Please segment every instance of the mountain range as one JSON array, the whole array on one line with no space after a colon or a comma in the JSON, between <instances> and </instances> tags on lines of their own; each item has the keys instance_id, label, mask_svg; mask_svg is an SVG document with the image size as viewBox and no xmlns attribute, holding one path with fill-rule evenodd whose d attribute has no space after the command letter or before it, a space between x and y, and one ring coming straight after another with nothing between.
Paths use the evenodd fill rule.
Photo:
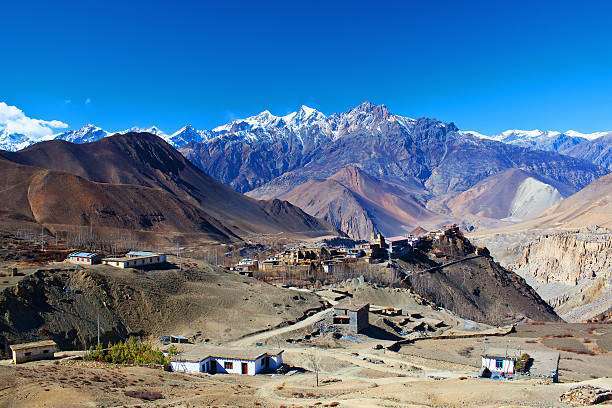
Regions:
<instances>
[{"instance_id":1,"label":"mountain range","mask_svg":"<svg viewBox=\"0 0 612 408\"><path fill-rule=\"evenodd\" d=\"M532 218L609 172L611 132L592 133L511 130L490 137L474 131L463 131L453 124L429 118L415 119L391 113L386 106L365 102L345 112L327 115L306 106L285 116L277 116L268 111L243 119L238 119L209 130L199 130L188 124L170 135L155 127L117 132L125 135L142 132L156 135L177 149L190 161L214 179L254 198L265 200L280 198L296 205L312 216L319 217L355 238L367 238L374 230L388 234L402 234L419 225L430 227L454 220L469 229ZM52 138L80 144L106 139L111 133L91 124L80 129L57 134ZM34 140L12 139L0 133L0 149L17 150Z\"/></svg>"},{"instance_id":2,"label":"mountain range","mask_svg":"<svg viewBox=\"0 0 612 408\"><path fill-rule=\"evenodd\" d=\"M43 142L17 152L0 151L0 181L5 205L0 211L0 222L36 223L56 232L78 226L88 226L100 233L127 230L170 237L174 234L190 234L211 240L229 242L255 235L283 233L287 236L304 237L338 234L331 226L309 215L285 201L275 200L258 201L247 197L218 182L201 171L161 138L149 133L129 133L113 135L91 143L79 144L58 140Z\"/></svg>"},{"instance_id":3,"label":"mountain range","mask_svg":"<svg viewBox=\"0 0 612 408\"><path fill-rule=\"evenodd\" d=\"M469 134L484 139L494 140L513 145L539 150L552 151L578 158L582 158L612 170L612 131L608 131L588 133L582 133L572 130L562 132L556 131L544 131L535 129L527 131L523 130L508 130L495 135L485 135L479 132L471 131L462 131L463 134Z\"/></svg>"}]
</instances>

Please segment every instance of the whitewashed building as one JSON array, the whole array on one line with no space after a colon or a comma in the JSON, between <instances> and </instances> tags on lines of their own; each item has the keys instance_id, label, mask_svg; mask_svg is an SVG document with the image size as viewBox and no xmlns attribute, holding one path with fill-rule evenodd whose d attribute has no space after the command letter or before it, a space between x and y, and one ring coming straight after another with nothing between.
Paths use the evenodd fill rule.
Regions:
<instances>
[{"instance_id":1,"label":"whitewashed building","mask_svg":"<svg viewBox=\"0 0 612 408\"><path fill-rule=\"evenodd\" d=\"M481 377L492 378L498 377L509 378L515 377L522 373L517 373L516 364L523 357L528 357L527 361L523 360L524 370L529 373L530 378L543 378L550 379L554 382L558 382L559 378L559 364L560 356L559 352L535 350L522 350L509 348L491 347L486 349L482 356L481 369L480 371Z\"/></svg>"},{"instance_id":2,"label":"whitewashed building","mask_svg":"<svg viewBox=\"0 0 612 408\"><path fill-rule=\"evenodd\" d=\"M515 372L515 367L516 361L520 358L520 354L516 350L494 349L490 349L482 355L481 371L485 373L488 371L490 373L496 373L504 376L505 377L513 376Z\"/></svg>"},{"instance_id":3,"label":"whitewashed building","mask_svg":"<svg viewBox=\"0 0 612 408\"><path fill-rule=\"evenodd\" d=\"M83 252L72 252L67 257L66 261L74 264L83 265L93 265L99 263L101 259L100 255L95 253Z\"/></svg>"},{"instance_id":4,"label":"whitewashed building","mask_svg":"<svg viewBox=\"0 0 612 408\"><path fill-rule=\"evenodd\" d=\"M123 257L118 257L104 258L102 261L103 264L119 268L140 268L149 266L162 264L166 262L166 256L167 255L144 251L130 251Z\"/></svg>"},{"instance_id":5,"label":"whitewashed building","mask_svg":"<svg viewBox=\"0 0 612 408\"><path fill-rule=\"evenodd\" d=\"M228 349L221 347L203 346L196 346L190 350L182 352L172 358L171 365L171 370L177 372L223 374L254 375L267 372L273 372L282 366L283 362L282 354L284 350L276 350L259 348L251 349Z\"/></svg>"}]
</instances>

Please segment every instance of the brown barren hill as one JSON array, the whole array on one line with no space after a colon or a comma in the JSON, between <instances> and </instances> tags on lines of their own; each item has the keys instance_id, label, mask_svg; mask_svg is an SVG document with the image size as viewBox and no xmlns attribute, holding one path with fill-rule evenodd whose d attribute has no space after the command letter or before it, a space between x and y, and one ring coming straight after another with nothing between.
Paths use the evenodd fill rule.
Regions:
<instances>
[{"instance_id":1,"label":"brown barren hill","mask_svg":"<svg viewBox=\"0 0 612 408\"><path fill-rule=\"evenodd\" d=\"M425 237L411 254L400 262L401 266L409 271L406 281L414 292L443 308L450 310L463 318L494 325L505 325L527 319L538 321L558 321L559 318L555 312L522 277L498 264L484 251L476 255L476 248L460 233L452 235L446 234L439 238Z\"/></svg>"},{"instance_id":2,"label":"brown barren hill","mask_svg":"<svg viewBox=\"0 0 612 408\"><path fill-rule=\"evenodd\" d=\"M510 169L489 177L467 190L457 195L448 201L447 205L454 215L460 218L466 215L473 215L481 217L496 219L514 218L523 219L533 218L548 208L574 192L572 188L520 169Z\"/></svg>"},{"instance_id":3,"label":"brown barren hill","mask_svg":"<svg viewBox=\"0 0 612 408\"><path fill-rule=\"evenodd\" d=\"M326 180L310 180L294 188L280 197L298 206L311 215L324 219L354 238L361 239L368 239L374 230L378 230L389 236L408 232L418 224L442 220L441 218L425 208L417 196L419 192L410 187L407 183L395 184L373 177L356 166L349 165L344 167Z\"/></svg>"},{"instance_id":4,"label":"brown barren hill","mask_svg":"<svg viewBox=\"0 0 612 408\"><path fill-rule=\"evenodd\" d=\"M609 174L594 181L583 189L564 200L533 221L539 227L580 227L594 224L612 229L612 174Z\"/></svg>"},{"instance_id":5,"label":"brown barren hill","mask_svg":"<svg viewBox=\"0 0 612 408\"><path fill-rule=\"evenodd\" d=\"M591 225L597 225L601 227L612 228L612 174L608 174L594 181L581 190L565 199L556 205L548 209L536 218L499 229L495 229L479 231L478 236L490 236L496 234L506 234L537 229L541 230L558 229L568 229L579 228Z\"/></svg>"},{"instance_id":6,"label":"brown barren hill","mask_svg":"<svg viewBox=\"0 0 612 408\"><path fill-rule=\"evenodd\" d=\"M17 164L0 159L0 185L7 186L1 191L6 203L0 211L1 218L34 222L52 227L63 225L88 225L116 229L143 230L158 232L195 232L203 234L211 239L225 241L236 237L218 221L196 207L182 203L169 193L160 189L130 185L117 185L91 182L75 175Z\"/></svg>"},{"instance_id":7,"label":"brown barren hill","mask_svg":"<svg viewBox=\"0 0 612 408\"><path fill-rule=\"evenodd\" d=\"M130 218L129 214L123 214L124 208L117 200L129 203L127 197L146 193L148 203L161 199L166 207L163 211L173 208L179 213L188 214L185 218L193 218L190 222L178 222L173 229L180 232L185 229L197 232L208 227L192 229L189 225L194 219L202 218L229 237L251 234L262 234L283 232L293 236L317 236L337 233L330 225L311 216L287 203L260 201L244 196L217 182L193 165L171 146L155 135L144 133L130 133L123 135L115 135L96 142L81 145L60 141L43 142L18 152L0 152L0 156L14 163L30 167L71 174L87 181L106 185L96 187L73 178L71 182L76 183L71 193L82 198L73 203L76 207L69 210L65 207L65 214L71 214L70 222L76 222L73 216L80 211L87 215L89 211L82 211L77 206L82 202L97 202L98 207L104 204L97 199L109 200L111 196L120 195L114 202L117 208L105 206L110 212L118 212L118 218ZM45 189L56 185L49 179L43 179L44 183L39 185L37 197L44 197ZM20 184L19 178L6 180L10 184ZM84 218L79 225L90 225ZM156 193L136 188L154 189ZM92 194L88 199L82 196L87 193ZM81 192L78 188L88 186ZM151 209L155 209L155 204L150 204Z\"/></svg>"}]
</instances>

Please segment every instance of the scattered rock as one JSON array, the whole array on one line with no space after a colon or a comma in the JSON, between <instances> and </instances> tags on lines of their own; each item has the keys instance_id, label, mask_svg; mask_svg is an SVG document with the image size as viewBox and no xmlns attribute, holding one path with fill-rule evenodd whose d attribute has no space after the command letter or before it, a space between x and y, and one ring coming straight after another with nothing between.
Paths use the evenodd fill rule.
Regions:
<instances>
[{"instance_id":1,"label":"scattered rock","mask_svg":"<svg viewBox=\"0 0 612 408\"><path fill-rule=\"evenodd\" d=\"M586 385L573 388L561 395L560 402L567 403L574 406L599 404L608 401L612 401L612 391L589 385Z\"/></svg>"}]
</instances>

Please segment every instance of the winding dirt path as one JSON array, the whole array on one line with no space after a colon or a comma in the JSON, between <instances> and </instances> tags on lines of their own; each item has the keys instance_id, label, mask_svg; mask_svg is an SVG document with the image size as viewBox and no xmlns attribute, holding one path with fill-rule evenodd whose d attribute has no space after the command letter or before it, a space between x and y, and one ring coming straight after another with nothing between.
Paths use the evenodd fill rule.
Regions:
<instances>
[{"instance_id":1,"label":"winding dirt path","mask_svg":"<svg viewBox=\"0 0 612 408\"><path fill-rule=\"evenodd\" d=\"M228 343L231 346L245 346L252 345L258 342L261 342L275 336L304 328L316 323L324 319L326 315L332 312L331 308L321 311L309 317L294 324L287 326L251 335Z\"/></svg>"}]
</instances>

